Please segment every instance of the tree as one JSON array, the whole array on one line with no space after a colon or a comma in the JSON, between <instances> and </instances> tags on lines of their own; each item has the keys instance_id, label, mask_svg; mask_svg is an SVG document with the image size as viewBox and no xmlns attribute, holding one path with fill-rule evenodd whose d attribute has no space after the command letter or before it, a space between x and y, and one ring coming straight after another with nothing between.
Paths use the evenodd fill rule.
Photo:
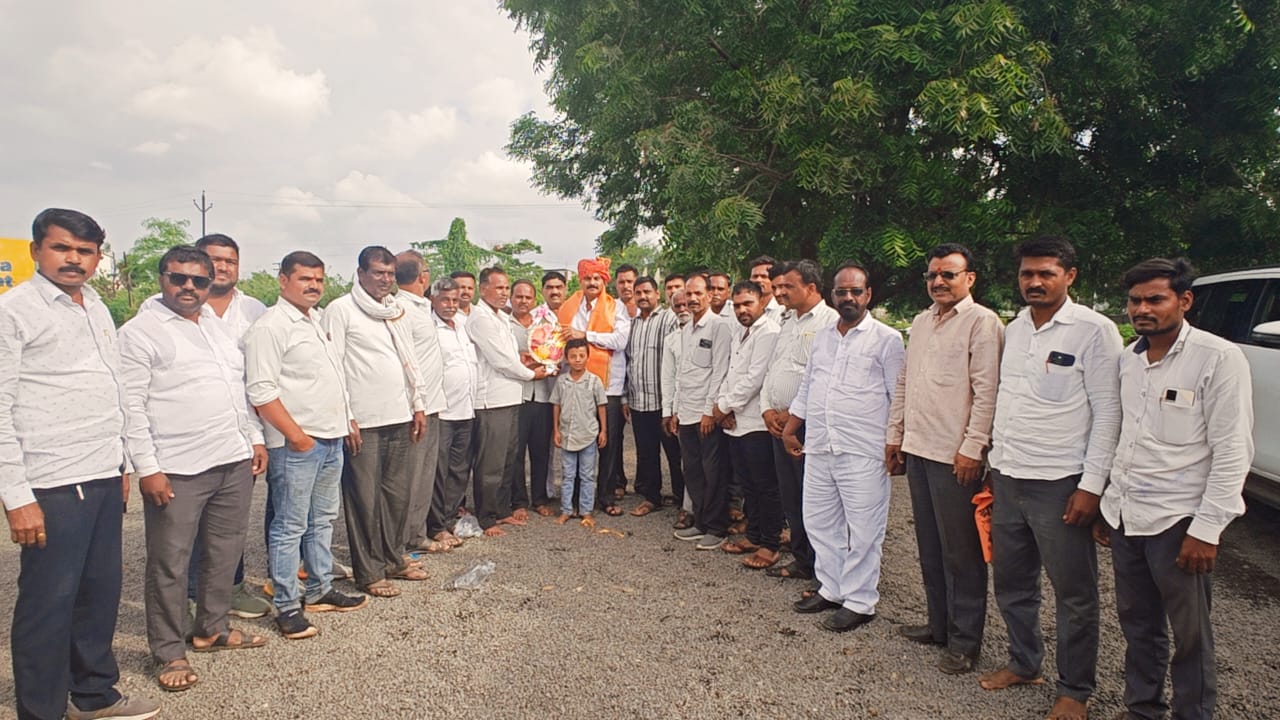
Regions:
<instances>
[{"instance_id":1,"label":"tree","mask_svg":"<svg viewBox=\"0 0 1280 720\"><path fill-rule=\"evenodd\" d=\"M523 278L537 281L542 273L542 267L519 257L531 253L542 253L542 247L527 239L521 239L513 243L496 245L491 249L474 244L468 238L465 221L461 218L454 218L445 238L413 243L413 247L422 252L428 264L433 278L439 278L460 270L478 275L481 269L490 265L501 266L513 280Z\"/></svg>"},{"instance_id":2,"label":"tree","mask_svg":"<svg viewBox=\"0 0 1280 720\"><path fill-rule=\"evenodd\" d=\"M914 277L923 251L940 242L961 240L999 272L986 287L1008 297L1008 246L1033 232L1066 231L1087 260L1084 284L1108 280L1139 255L1185 250L1209 269L1244 258L1277 258L1277 113L1280 6L1273 0L1208 3L1188 0L1134 2L994 0L916 2L833 0L686 0L674 6L629 0L503 0L507 14L532 34L537 65L548 67L554 118L524 115L512 125L509 153L534 165L533 183L548 193L588 201L612 228L601 240L607 252L627 246L642 227L663 227L666 259L678 267L695 264L734 268L761 250L779 257L813 257L828 265L852 257L870 266L881 290L920 287Z\"/></svg>"},{"instance_id":3,"label":"tree","mask_svg":"<svg viewBox=\"0 0 1280 720\"><path fill-rule=\"evenodd\" d=\"M143 220L142 227L146 232L135 240L132 246L115 264L115 276L95 275L89 283L101 296L117 325L121 325L135 315L142 302L159 291L159 259L173 246L191 244L191 238L187 230L190 221L154 218ZM104 245L104 253L111 254L110 245Z\"/></svg>"}]
</instances>

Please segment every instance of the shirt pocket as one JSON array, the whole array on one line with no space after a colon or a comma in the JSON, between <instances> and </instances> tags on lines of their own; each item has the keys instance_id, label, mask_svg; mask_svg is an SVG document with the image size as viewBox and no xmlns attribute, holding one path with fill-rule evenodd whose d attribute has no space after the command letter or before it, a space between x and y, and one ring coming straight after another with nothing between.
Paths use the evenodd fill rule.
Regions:
<instances>
[{"instance_id":1,"label":"shirt pocket","mask_svg":"<svg viewBox=\"0 0 1280 720\"><path fill-rule=\"evenodd\" d=\"M952 342L943 345L935 351L929 354L928 366L929 376L937 386L951 386L960 383L968 374L968 353L963 343L959 342Z\"/></svg>"},{"instance_id":2,"label":"shirt pocket","mask_svg":"<svg viewBox=\"0 0 1280 720\"><path fill-rule=\"evenodd\" d=\"M1063 402L1070 398L1075 388L1076 382L1076 370L1072 367L1066 367L1054 364L1047 364L1044 372L1040 377L1036 393L1043 399L1053 402Z\"/></svg>"},{"instance_id":3,"label":"shirt pocket","mask_svg":"<svg viewBox=\"0 0 1280 720\"><path fill-rule=\"evenodd\" d=\"M875 358L861 355L853 355L844 360L839 380L843 384L858 387L863 387L868 385L875 363Z\"/></svg>"},{"instance_id":4,"label":"shirt pocket","mask_svg":"<svg viewBox=\"0 0 1280 720\"><path fill-rule=\"evenodd\" d=\"M1179 446L1193 444L1204 434L1204 425L1201 413L1198 406L1186 407L1177 406L1167 402L1161 402L1159 408L1159 416L1157 436L1160 441L1166 444Z\"/></svg>"},{"instance_id":5,"label":"shirt pocket","mask_svg":"<svg viewBox=\"0 0 1280 720\"><path fill-rule=\"evenodd\" d=\"M693 365L699 368L709 368L712 366L713 356L711 347L704 347L701 343L697 343L690 351L690 358Z\"/></svg>"}]
</instances>

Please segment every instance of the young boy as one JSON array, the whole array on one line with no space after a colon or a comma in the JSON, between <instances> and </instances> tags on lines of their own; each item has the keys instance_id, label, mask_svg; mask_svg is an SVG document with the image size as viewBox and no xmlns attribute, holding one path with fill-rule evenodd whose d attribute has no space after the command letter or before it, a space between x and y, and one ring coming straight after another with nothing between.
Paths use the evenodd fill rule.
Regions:
<instances>
[{"instance_id":1,"label":"young boy","mask_svg":"<svg viewBox=\"0 0 1280 720\"><path fill-rule=\"evenodd\" d=\"M595 499L595 477L597 468L598 450L606 445L606 392L599 378L586 370L589 348L585 339L572 339L565 344L565 355L570 371L558 379L550 397L553 408L554 444L561 449L563 483L561 489L561 514L557 520L557 524L565 524L572 516L575 481L579 491L579 511L582 516L581 525L589 528L595 525L592 515Z\"/></svg>"}]
</instances>

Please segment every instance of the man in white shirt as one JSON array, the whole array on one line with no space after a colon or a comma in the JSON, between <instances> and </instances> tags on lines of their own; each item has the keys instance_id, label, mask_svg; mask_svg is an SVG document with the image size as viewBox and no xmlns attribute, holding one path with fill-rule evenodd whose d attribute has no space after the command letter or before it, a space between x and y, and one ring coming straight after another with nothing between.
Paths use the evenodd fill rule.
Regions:
<instances>
[{"instance_id":1,"label":"man in white shirt","mask_svg":"<svg viewBox=\"0 0 1280 720\"><path fill-rule=\"evenodd\" d=\"M587 369L602 380L608 399L606 413L607 445L600 450L596 498L599 506L607 515L616 516L622 512L616 501L625 490L622 471L623 429L625 424L622 410L626 377L626 349L629 338L631 321L626 305L610 296L605 289L609 277L609 258L582 259L578 264L580 290L571 295L560 308L558 316L568 339L583 338L591 344Z\"/></svg>"},{"instance_id":2,"label":"man in white shirt","mask_svg":"<svg viewBox=\"0 0 1280 720\"><path fill-rule=\"evenodd\" d=\"M617 294L617 299L626 306L629 317L633 318L637 316L639 311L636 301L634 290L639 271L633 264L623 264L617 268L614 274L614 283Z\"/></svg>"},{"instance_id":3,"label":"man in white shirt","mask_svg":"<svg viewBox=\"0 0 1280 720\"><path fill-rule=\"evenodd\" d=\"M687 490L691 497L694 522L689 528L675 530L675 538L695 543L697 549L714 550L720 547L728 533L729 505L727 474L723 469L729 460L724 432L714 419L716 401L728 370L733 341L733 327L722 317L711 311L707 279L704 275L691 275L686 282L684 294L693 318L681 330L681 355L673 411L667 422L668 431L679 435Z\"/></svg>"},{"instance_id":4,"label":"man in white shirt","mask_svg":"<svg viewBox=\"0 0 1280 720\"><path fill-rule=\"evenodd\" d=\"M507 481L510 489L512 505L512 517L519 520L527 520L529 507L545 518L554 514L548 499L547 484L550 460L550 438L546 435L551 426L551 416L543 411L551 409L550 403L539 401L549 399L549 395L540 398L539 392L546 384L546 380L522 382L522 403L520 407L515 461L509 469ZM510 303L510 327L518 349L523 353L528 352L528 331L534 321L533 311L537 295L532 280L521 279L512 284ZM526 455L529 469L526 482Z\"/></svg>"},{"instance_id":5,"label":"man in white shirt","mask_svg":"<svg viewBox=\"0 0 1280 720\"><path fill-rule=\"evenodd\" d=\"M116 332L108 310L87 282L98 266L105 233L92 218L75 210L47 209L34 218L31 252L37 272L30 280L0 296L0 492L12 541L22 546L11 637L14 691L18 719L37 720L126 717L151 718L160 710L151 700L122 696L114 687L120 676L112 648L120 597L122 517L128 482L124 477L126 420Z\"/></svg>"},{"instance_id":6,"label":"man in white shirt","mask_svg":"<svg viewBox=\"0 0 1280 720\"><path fill-rule=\"evenodd\" d=\"M772 286L771 272L774 267L780 265L775 259L767 255L762 255L751 260L748 265L749 271L749 280L755 282L761 287L766 316L770 318L780 325L785 309L774 296Z\"/></svg>"},{"instance_id":7,"label":"man in white shirt","mask_svg":"<svg viewBox=\"0 0 1280 720\"><path fill-rule=\"evenodd\" d=\"M406 550L413 551L441 552L448 550L448 545L431 539L426 527L428 514L432 505L439 452L440 426L439 415L447 406L443 386L443 363L439 336L430 302L425 296L429 286L430 272L421 253L413 249L396 254L396 283L400 287L395 298L412 313L416 313L414 338L417 367L423 379L423 399L426 427L422 440L409 448L413 469L412 492L406 524Z\"/></svg>"},{"instance_id":8,"label":"man in white shirt","mask_svg":"<svg viewBox=\"0 0 1280 720\"><path fill-rule=\"evenodd\" d=\"M737 283L733 290L734 311L741 329L735 330L728 372L719 392L713 416L726 433L735 472L742 482L745 512L750 519L745 539L724 544L721 549L732 554L747 554L742 563L750 569L762 569L777 564L783 520L770 438L763 421L760 404L760 394L767 371L773 360L779 331L777 323L766 316L762 288L752 280Z\"/></svg>"},{"instance_id":9,"label":"man in white shirt","mask_svg":"<svg viewBox=\"0 0 1280 720\"><path fill-rule=\"evenodd\" d=\"M1003 329L997 313L976 303L970 291L977 278L972 253L962 245L947 243L927 252L926 289L934 303L913 318L904 369L898 380L891 409L885 460L891 474L906 472L926 601L927 623L898 626L898 634L918 643L944 645L937 666L946 673L957 674L971 671L982 646L987 611L988 571L976 525L972 500L983 484L983 459L989 445L996 401Z\"/></svg>"},{"instance_id":10,"label":"man in white shirt","mask_svg":"<svg viewBox=\"0 0 1280 720\"><path fill-rule=\"evenodd\" d=\"M351 611L366 606L368 596L348 596L332 588L332 524L339 511L344 441L358 452L361 436L350 410L342 364L321 325L322 313L316 306L324 292L324 263L308 251L293 251L282 259L278 276L281 292L278 301L251 327L245 339L247 393L263 421L269 458L267 477L274 510L268 538L269 570L273 585L277 627L286 639L306 639L319 633L304 614L304 607L312 612ZM301 556L307 575L304 593L300 593L296 573Z\"/></svg>"},{"instance_id":11,"label":"man in white shirt","mask_svg":"<svg viewBox=\"0 0 1280 720\"><path fill-rule=\"evenodd\" d=\"M475 305L465 327L476 350L479 363L479 381L474 442L473 495L477 519L487 536L496 537L506 534L498 524L524 525L527 521L512 518L510 488L506 481L510 467L515 460L520 405L523 401L523 381L544 379L547 375L546 368L538 364L532 369L524 364L510 328L510 318L503 310L509 301L510 285L506 273L499 268L486 268L480 272L479 283L480 303Z\"/></svg>"},{"instance_id":12,"label":"man in white shirt","mask_svg":"<svg viewBox=\"0 0 1280 720\"><path fill-rule=\"evenodd\" d=\"M1067 293L1077 274L1075 249L1063 237L1043 236L1026 241L1017 248L1019 288L1028 305L1006 328L989 463L993 496L991 536L994 592L1008 631L1009 662L1004 668L983 674L978 680L984 689L997 690L1017 684L1039 683L1044 649L1040 626L1041 564L1053 583L1057 609L1057 698L1049 717L1084 718L1094 688L1098 638L1097 560L1090 530L1111 465L1120 423L1119 387L1115 368L1122 344L1114 323L1094 311L1072 302Z\"/></svg>"},{"instance_id":13,"label":"man in white shirt","mask_svg":"<svg viewBox=\"0 0 1280 720\"><path fill-rule=\"evenodd\" d=\"M684 479L682 453L675 424L670 421L675 411L675 399L683 347L681 331L692 319L683 288L684 278L680 276L681 288L673 291L668 296L670 310L677 320L677 327L668 333L663 340L663 351L661 365L661 425L664 449L673 445L676 455L674 460L668 455L671 472L671 485L674 502L680 507L673 529L682 530L692 526L692 503Z\"/></svg>"},{"instance_id":14,"label":"man in white shirt","mask_svg":"<svg viewBox=\"0 0 1280 720\"><path fill-rule=\"evenodd\" d=\"M459 291L455 280L444 276L432 285L430 299L442 360L442 383L446 406L439 414L440 424L434 489L427 519L428 538L452 548L462 543L452 532L465 496L472 463L472 440L478 377L478 362L475 346L471 341L464 324L458 320Z\"/></svg>"},{"instance_id":15,"label":"man in white shirt","mask_svg":"<svg viewBox=\"0 0 1280 720\"><path fill-rule=\"evenodd\" d=\"M791 563L765 570L770 576L806 580L813 579L813 552L805 529L802 503L803 495L804 457L791 454L783 444L783 431L790 417L790 409L803 378L816 332L836 324L839 314L823 300L821 267L811 259L773 267L771 274L775 296L786 310L777 345L777 357L770 367L761 390L762 417L772 437L773 454L781 504L790 532ZM797 431L799 442L804 442L804 429L802 425Z\"/></svg>"},{"instance_id":16,"label":"man in white shirt","mask_svg":"<svg viewBox=\"0 0 1280 720\"><path fill-rule=\"evenodd\" d=\"M1186 260L1151 259L1134 266L1124 275L1128 313L1139 339L1120 354L1120 391L1123 414L1122 430L1093 536L1112 550L1118 615L1126 641L1124 698L1129 718L1165 718L1212 718L1216 700L1216 672L1211 617L1212 576L1221 532L1246 509L1241 492L1254 455L1251 375L1247 359L1236 345L1189 325L1184 317L1191 306L1194 271ZM1172 703L1166 701L1164 691L1166 671L1172 680ZM1170 658L1167 628L1173 630L1174 650Z\"/></svg>"},{"instance_id":17,"label":"man in white shirt","mask_svg":"<svg viewBox=\"0 0 1280 720\"><path fill-rule=\"evenodd\" d=\"M185 637L188 563L197 534L203 534L192 646L198 651L219 648L243 648L264 645L266 639L229 628L233 577L243 552L255 474L265 470L267 454L258 417L248 411L244 383L244 359L232 329L206 304L215 269L207 253L192 246L171 248L160 260L161 304L127 322L120 330L121 366L129 416L129 446L144 504L146 539L145 604L148 640L153 659L161 666L156 679L166 691L188 690L199 679L186 659Z\"/></svg>"},{"instance_id":18,"label":"man in white shirt","mask_svg":"<svg viewBox=\"0 0 1280 720\"><path fill-rule=\"evenodd\" d=\"M227 235L215 233L200 237L195 243L195 247L206 252L213 262L214 274L206 304L231 330L243 355L243 338L250 326L266 312L266 306L259 300L240 291L237 287L239 276L239 248L237 242ZM235 569L231 614L247 619L261 617L271 611L271 605L256 592L250 592L244 588L244 566L243 556ZM201 571L202 537L198 535L192 551L188 574L188 598L195 602L199 575ZM269 501L268 510L264 517L264 544L266 528L270 518Z\"/></svg>"},{"instance_id":19,"label":"man in white shirt","mask_svg":"<svg viewBox=\"0 0 1280 720\"><path fill-rule=\"evenodd\" d=\"M459 315L455 316L455 321L459 320L465 323L474 307L474 299L476 292L476 277L473 273L463 270L451 272L450 278L454 280L459 290Z\"/></svg>"},{"instance_id":20,"label":"man in white shirt","mask_svg":"<svg viewBox=\"0 0 1280 720\"><path fill-rule=\"evenodd\" d=\"M893 391L906 355L900 333L867 314L873 290L866 269L847 261L836 270L831 297L840 316L836 324L820 330L813 339L811 355L782 437L792 455L806 455L803 500L804 521L815 556L815 572L819 585L817 592L794 603L793 610L802 613L837 611L819 624L834 633L852 630L875 618L882 547L886 528L889 497L889 477L884 462L885 431ZM803 423L806 434L802 443L796 434Z\"/></svg>"},{"instance_id":21,"label":"man in white shirt","mask_svg":"<svg viewBox=\"0 0 1280 720\"><path fill-rule=\"evenodd\" d=\"M429 331L434 338L434 326L394 295L396 260L384 246L368 246L360 252L353 291L332 301L325 311L321 323L342 366L354 421L360 429L361 444L346 449L342 474L342 493L350 552L357 587L375 597L392 598L401 593L389 580L421 581L427 578L425 571L406 562L402 553L407 539L409 510L420 457L413 446L423 442L428 430L424 401L428 388L415 351L419 336Z\"/></svg>"},{"instance_id":22,"label":"man in white shirt","mask_svg":"<svg viewBox=\"0 0 1280 720\"><path fill-rule=\"evenodd\" d=\"M676 293L683 291L686 279L684 274L677 273L671 273L664 276L663 287L663 295L668 305L672 304Z\"/></svg>"},{"instance_id":23,"label":"man in white shirt","mask_svg":"<svg viewBox=\"0 0 1280 720\"><path fill-rule=\"evenodd\" d=\"M731 320L735 319L731 299L732 279L727 273L716 271L707 274L708 284L708 294L711 312Z\"/></svg>"}]
</instances>

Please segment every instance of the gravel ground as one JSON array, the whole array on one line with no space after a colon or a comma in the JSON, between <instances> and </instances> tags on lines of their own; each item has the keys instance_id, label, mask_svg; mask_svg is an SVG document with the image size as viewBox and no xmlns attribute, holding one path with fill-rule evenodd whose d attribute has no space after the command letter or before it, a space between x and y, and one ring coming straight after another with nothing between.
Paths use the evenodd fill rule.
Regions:
<instances>
[{"instance_id":1,"label":"gravel ground","mask_svg":"<svg viewBox=\"0 0 1280 720\"><path fill-rule=\"evenodd\" d=\"M672 509L641 518L603 518L602 526L626 533L620 538L540 518L500 539L473 539L455 552L428 558L429 582L400 584L405 594L354 613L313 615L321 634L310 640L286 641L274 632L268 619L235 623L271 637L268 646L251 651L189 656L202 680L186 693L163 694L151 680L142 605L142 519L136 490L125 524L125 576L116 646L125 691L159 698L166 718L536 717L825 718L1042 718L1055 696L1051 685L986 692L977 687L976 674L948 677L935 669L936 651L898 638L897 625L922 621L924 608L905 481L895 477L885 549L878 620L856 631L838 636L816 627L814 619L789 610L801 585L740 568L736 558L717 552L700 552L671 537ZM1273 550L1280 532L1273 514L1230 529L1228 539L1243 551L1225 551L1214 611L1218 643L1221 718L1280 718L1276 552L1258 550L1253 534ZM1109 718L1121 707L1123 641L1116 623L1109 554L1101 551L1102 634L1094 717ZM496 562L497 571L478 592L441 590L446 580L487 559ZM992 600L981 672L1004 664L1004 629ZM12 678L6 622L0 630L0 717L13 717ZM16 579L18 550L7 543L0 550L0 574ZM251 576L263 574L261 536L253 532L248 560ZM1043 612L1047 643L1053 648L1052 601ZM0 597L0 614L11 615L13 583ZM263 489L260 483L252 528L260 527ZM345 536L339 531L335 543L339 558L346 558ZM1044 673L1053 678L1052 649ZM639 502L628 495L627 510Z\"/></svg>"}]
</instances>

